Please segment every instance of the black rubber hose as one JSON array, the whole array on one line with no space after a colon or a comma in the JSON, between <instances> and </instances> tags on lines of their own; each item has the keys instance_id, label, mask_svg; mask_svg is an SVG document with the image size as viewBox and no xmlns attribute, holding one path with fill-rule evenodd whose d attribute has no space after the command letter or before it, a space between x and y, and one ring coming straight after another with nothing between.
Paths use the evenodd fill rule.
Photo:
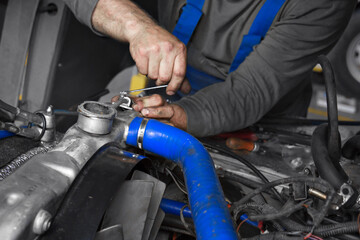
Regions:
<instances>
[{"instance_id":1,"label":"black rubber hose","mask_svg":"<svg viewBox=\"0 0 360 240\"><path fill-rule=\"evenodd\" d=\"M349 139L344 145L342 149L342 156L348 159L354 160L359 156L360 150L360 135L356 135Z\"/></svg>"},{"instance_id":2,"label":"black rubber hose","mask_svg":"<svg viewBox=\"0 0 360 240\"><path fill-rule=\"evenodd\" d=\"M327 143L328 135L328 127L326 124L320 126L316 128L313 134L312 143L312 154L314 162L319 173L320 177L328 182L338 191L342 185L348 181L348 177L338 161L331 161L329 154L329 151Z\"/></svg>"},{"instance_id":3,"label":"black rubber hose","mask_svg":"<svg viewBox=\"0 0 360 240\"><path fill-rule=\"evenodd\" d=\"M126 178L130 172L140 160L132 157L133 154L126 153L114 144L110 143L100 148L86 164L80 172L74 181L61 204L50 228L44 235L39 238L42 240L85 240L94 239L96 232L104 214L111 200L115 194L119 186Z\"/></svg>"},{"instance_id":4,"label":"black rubber hose","mask_svg":"<svg viewBox=\"0 0 360 240\"><path fill-rule=\"evenodd\" d=\"M340 135L338 129L338 115L337 100L335 80L335 76L330 62L326 56L322 55L318 58L318 63L322 66L325 83L327 104L328 120L329 124L328 133L328 148L330 159L334 162L338 162L341 156L341 144Z\"/></svg>"}]
</instances>

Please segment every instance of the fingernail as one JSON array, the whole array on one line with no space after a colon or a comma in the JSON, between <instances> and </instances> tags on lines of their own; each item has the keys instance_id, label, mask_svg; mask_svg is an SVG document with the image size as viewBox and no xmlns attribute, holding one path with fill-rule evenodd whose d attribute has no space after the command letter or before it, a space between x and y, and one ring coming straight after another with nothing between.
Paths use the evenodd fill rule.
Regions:
<instances>
[{"instance_id":1,"label":"fingernail","mask_svg":"<svg viewBox=\"0 0 360 240\"><path fill-rule=\"evenodd\" d=\"M143 109L141 112L141 114L145 116L149 114L149 110L147 109Z\"/></svg>"},{"instance_id":2,"label":"fingernail","mask_svg":"<svg viewBox=\"0 0 360 240\"><path fill-rule=\"evenodd\" d=\"M172 91L167 91L167 95L174 95L176 93Z\"/></svg>"},{"instance_id":3,"label":"fingernail","mask_svg":"<svg viewBox=\"0 0 360 240\"><path fill-rule=\"evenodd\" d=\"M134 103L133 108L135 111L139 111L139 107L136 103L135 105Z\"/></svg>"}]
</instances>

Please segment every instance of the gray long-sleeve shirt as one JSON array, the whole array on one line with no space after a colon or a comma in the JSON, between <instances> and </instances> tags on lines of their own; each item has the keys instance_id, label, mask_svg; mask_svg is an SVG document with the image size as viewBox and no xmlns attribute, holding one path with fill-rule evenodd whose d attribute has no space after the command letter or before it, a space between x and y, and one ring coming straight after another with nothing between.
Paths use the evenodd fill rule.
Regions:
<instances>
[{"instance_id":1,"label":"gray long-sleeve shirt","mask_svg":"<svg viewBox=\"0 0 360 240\"><path fill-rule=\"evenodd\" d=\"M247 34L254 19L265 1L261 0L206 0L203 9L203 15L188 47L188 64L202 71L225 80L223 83L218 83L203 89L194 95L181 99L177 104L183 107L187 114L188 119L188 131L197 136L203 136L241 129L254 123L267 114L288 115L298 115L305 112L309 98L309 75L316 62L317 56L327 53L336 43L347 24L357 1L353 0L287 0L264 39L235 71L229 74L227 73L240 45L243 36ZM181 7L185 4L186 0L159 0L159 18L160 24L170 31L174 28L180 12ZM96 5L97 0L65 0L83 23L91 26L92 7Z\"/></svg>"}]
</instances>

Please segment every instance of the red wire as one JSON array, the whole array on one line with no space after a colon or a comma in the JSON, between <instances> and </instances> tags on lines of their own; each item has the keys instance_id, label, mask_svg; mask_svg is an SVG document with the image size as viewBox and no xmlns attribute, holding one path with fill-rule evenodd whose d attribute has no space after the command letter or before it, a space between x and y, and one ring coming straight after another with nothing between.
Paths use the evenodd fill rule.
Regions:
<instances>
[{"instance_id":1,"label":"red wire","mask_svg":"<svg viewBox=\"0 0 360 240\"><path fill-rule=\"evenodd\" d=\"M304 240L305 240L311 237L312 235L312 233L308 233L304 238Z\"/></svg>"},{"instance_id":2,"label":"red wire","mask_svg":"<svg viewBox=\"0 0 360 240\"><path fill-rule=\"evenodd\" d=\"M247 218L245 219L241 222L240 223L237 228L236 231L239 232L240 227L249 219Z\"/></svg>"},{"instance_id":3,"label":"red wire","mask_svg":"<svg viewBox=\"0 0 360 240\"><path fill-rule=\"evenodd\" d=\"M313 233L308 233L304 238L304 240L306 239L313 238L311 239L323 240L323 239L317 236L312 234Z\"/></svg>"}]
</instances>

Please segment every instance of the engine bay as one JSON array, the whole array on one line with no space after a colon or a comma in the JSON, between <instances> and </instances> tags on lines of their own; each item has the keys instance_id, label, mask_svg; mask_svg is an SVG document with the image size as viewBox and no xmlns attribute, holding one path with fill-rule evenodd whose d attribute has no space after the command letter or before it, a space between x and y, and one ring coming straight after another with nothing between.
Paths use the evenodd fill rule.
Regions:
<instances>
[{"instance_id":1,"label":"engine bay","mask_svg":"<svg viewBox=\"0 0 360 240\"><path fill-rule=\"evenodd\" d=\"M143 240L198 239L359 239L360 176L359 153L359 126L357 122L339 122L337 116L336 97L333 78L329 77L326 82L329 117L327 121L292 118L264 119L251 127L236 132L198 139L181 130L155 120L143 118L131 108L132 100L125 93L114 103L87 101L79 105L76 112L58 113L50 105L46 110L33 113L0 102L2 117L8 120L1 123L0 147L2 152L0 174L0 233L3 240L50 239ZM77 115L78 121L63 134L56 131L56 117L60 115Z\"/></svg>"}]
</instances>

